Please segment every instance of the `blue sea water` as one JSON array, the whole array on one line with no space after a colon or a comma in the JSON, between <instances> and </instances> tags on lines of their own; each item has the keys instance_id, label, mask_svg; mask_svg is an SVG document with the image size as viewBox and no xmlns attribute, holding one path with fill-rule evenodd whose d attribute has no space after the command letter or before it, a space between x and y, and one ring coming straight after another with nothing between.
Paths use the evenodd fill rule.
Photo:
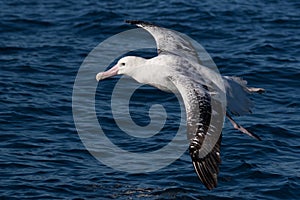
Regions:
<instances>
[{"instance_id":1,"label":"blue sea water","mask_svg":"<svg viewBox=\"0 0 300 200\"><path fill-rule=\"evenodd\" d=\"M300 66L300 2L291 0L237 1L157 1L76 1L72 0L62 1L55 0L41 1L26 0L22 1L0 1L0 129L0 199L254 199L300 199L300 92L299 88ZM223 133L220 173L218 188L208 192L197 178L187 152L172 164L158 171L147 173L131 174L114 170L98 161L88 152L77 134L72 115L72 94L75 78L81 64L92 49L107 38L133 27L124 23L125 19L136 19L149 21L186 34L203 45L212 57L222 74L240 76L247 80L249 85L266 88L267 93L253 96L255 104L253 114L236 118L238 122L261 137L263 141L257 141L239 133L226 121ZM163 97L171 102L175 99L146 86L136 93L133 118L141 126L148 122L147 106L143 107L146 98L150 102ZM109 130L116 131L109 136L122 148L129 148L117 140L122 131L117 129L112 118L108 116L100 123ZM177 121L175 117L169 129L164 130L166 137L172 138ZM149 140L151 148L160 148L162 145ZM109 93L112 87L104 87L104 93ZM106 99L97 98L98 106ZM104 82L109 86L115 79ZM178 110L170 110L175 115Z\"/></svg>"}]
</instances>

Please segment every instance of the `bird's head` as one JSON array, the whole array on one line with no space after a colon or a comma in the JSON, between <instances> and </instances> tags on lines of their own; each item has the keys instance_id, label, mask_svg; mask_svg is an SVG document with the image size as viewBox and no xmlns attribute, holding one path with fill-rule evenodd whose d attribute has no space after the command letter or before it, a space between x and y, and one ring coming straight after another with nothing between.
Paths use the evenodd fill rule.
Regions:
<instances>
[{"instance_id":1,"label":"bird's head","mask_svg":"<svg viewBox=\"0 0 300 200\"><path fill-rule=\"evenodd\" d=\"M129 76L134 77L134 74L138 71L137 68L145 63L145 59L140 57L132 56L128 56L121 58L117 63L117 64L110 69L104 72L101 72L96 75L96 80L99 81L113 76L118 75L124 74Z\"/></svg>"}]
</instances>

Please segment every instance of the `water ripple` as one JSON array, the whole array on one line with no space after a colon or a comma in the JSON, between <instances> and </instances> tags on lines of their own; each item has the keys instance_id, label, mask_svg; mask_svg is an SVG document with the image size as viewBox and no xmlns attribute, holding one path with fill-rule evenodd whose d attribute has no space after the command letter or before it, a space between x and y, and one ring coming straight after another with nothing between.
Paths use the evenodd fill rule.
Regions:
<instances>
[{"instance_id":1,"label":"water ripple","mask_svg":"<svg viewBox=\"0 0 300 200\"><path fill-rule=\"evenodd\" d=\"M6 199L254 199L296 199L300 196L299 127L299 58L300 32L299 1L251 1L247 2L239 0L232 2L202 1L145 1L136 2L106 1L89 1L77 2L72 0L64 1L12 1L0 1L1 12L0 53L0 104L1 198ZM256 104L253 115L236 118L243 125L259 135L264 140L259 142L245 136L232 129L230 123L225 123L222 151L222 162L218 188L210 192L205 190L195 174L187 151L181 158L165 168L153 173L131 174L116 171L97 161L85 148L76 131L72 115L72 89L78 68L87 54L97 45L108 37L134 27L124 24L124 19L138 19L150 21L187 34L202 44L211 55L223 74L241 76L247 80L249 85L267 88L267 92L263 95L252 96ZM150 122L147 113L149 105L144 103L148 93L152 103L160 99L170 109L168 123L164 128L164 133L146 141L133 139L123 135L116 125L109 109L110 103L108 98L116 78L103 83L104 87L98 89L96 97L96 110L104 129L112 131L111 141L123 148L132 151L151 151L165 145L176 133L178 122L177 104L174 98L158 92L150 88L142 89L135 94L136 101L132 103L132 116L137 124L144 125Z\"/></svg>"}]
</instances>

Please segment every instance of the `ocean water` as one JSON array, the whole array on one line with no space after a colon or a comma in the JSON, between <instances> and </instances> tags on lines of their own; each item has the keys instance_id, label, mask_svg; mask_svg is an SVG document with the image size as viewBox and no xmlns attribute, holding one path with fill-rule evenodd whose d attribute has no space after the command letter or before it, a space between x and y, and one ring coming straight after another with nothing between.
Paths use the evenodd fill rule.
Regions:
<instances>
[{"instance_id":1,"label":"ocean water","mask_svg":"<svg viewBox=\"0 0 300 200\"><path fill-rule=\"evenodd\" d=\"M68 0L32 1L0 1L0 124L0 199L247 199L300 199L300 86L299 82L300 72L300 2L291 0L235 1L139 1L135 2L113 1L80 1ZM85 147L78 134L74 122L72 111L72 97L73 87L77 73L86 56L101 42L114 35L134 27L123 23L127 19L136 19L148 21L186 34L204 46L215 62L222 75L233 75L242 77L252 86L265 88L267 92L262 95L253 95L255 106L253 114L234 118L241 124L261 137L263 141L256 141L234 130L228 121L224 124L219 181L218 187L210 192L206 190L195 174L190 158L187 152L170 165L154 172L134 174L118 171L103 164L93 157ZM131 108L133 121L142 126L150 122L147 111L152 102L169 104L170 109L166 109L170 116L167 127L163 130L166 141L174 136L178 122L178 105L173 96L146 86L137 91ZM99 122L107 130L112 141L127 150L138 151L133 147L125 146L131 139L122 135L122 131L116 127L109 110L108 98L99 94L109 94L116 79L111 79L104 82L104 87L97 87L96 106ZM165 143L149 139L144 145L140 140L136 141L139 148L149 151L161 148Z\"/></svg>"}]
</instances>

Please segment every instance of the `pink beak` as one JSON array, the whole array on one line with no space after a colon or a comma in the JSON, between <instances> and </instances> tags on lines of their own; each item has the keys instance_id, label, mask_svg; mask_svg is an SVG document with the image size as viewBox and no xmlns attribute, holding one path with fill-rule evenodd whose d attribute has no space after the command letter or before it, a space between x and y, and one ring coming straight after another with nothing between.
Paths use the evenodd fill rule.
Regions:
<instances>
[{"instance_id":1,"label":"pink beak","mask_svg":"<svg viewBox=\"0 0 300 200\"><path fill-rule=\"evenodd\" d=\"M107 71L98 73L96 76L96 80L98 81L114 76L118 74L118 70L119 70L117 65L116 65Z\"/></svg>"}]
</instances>

